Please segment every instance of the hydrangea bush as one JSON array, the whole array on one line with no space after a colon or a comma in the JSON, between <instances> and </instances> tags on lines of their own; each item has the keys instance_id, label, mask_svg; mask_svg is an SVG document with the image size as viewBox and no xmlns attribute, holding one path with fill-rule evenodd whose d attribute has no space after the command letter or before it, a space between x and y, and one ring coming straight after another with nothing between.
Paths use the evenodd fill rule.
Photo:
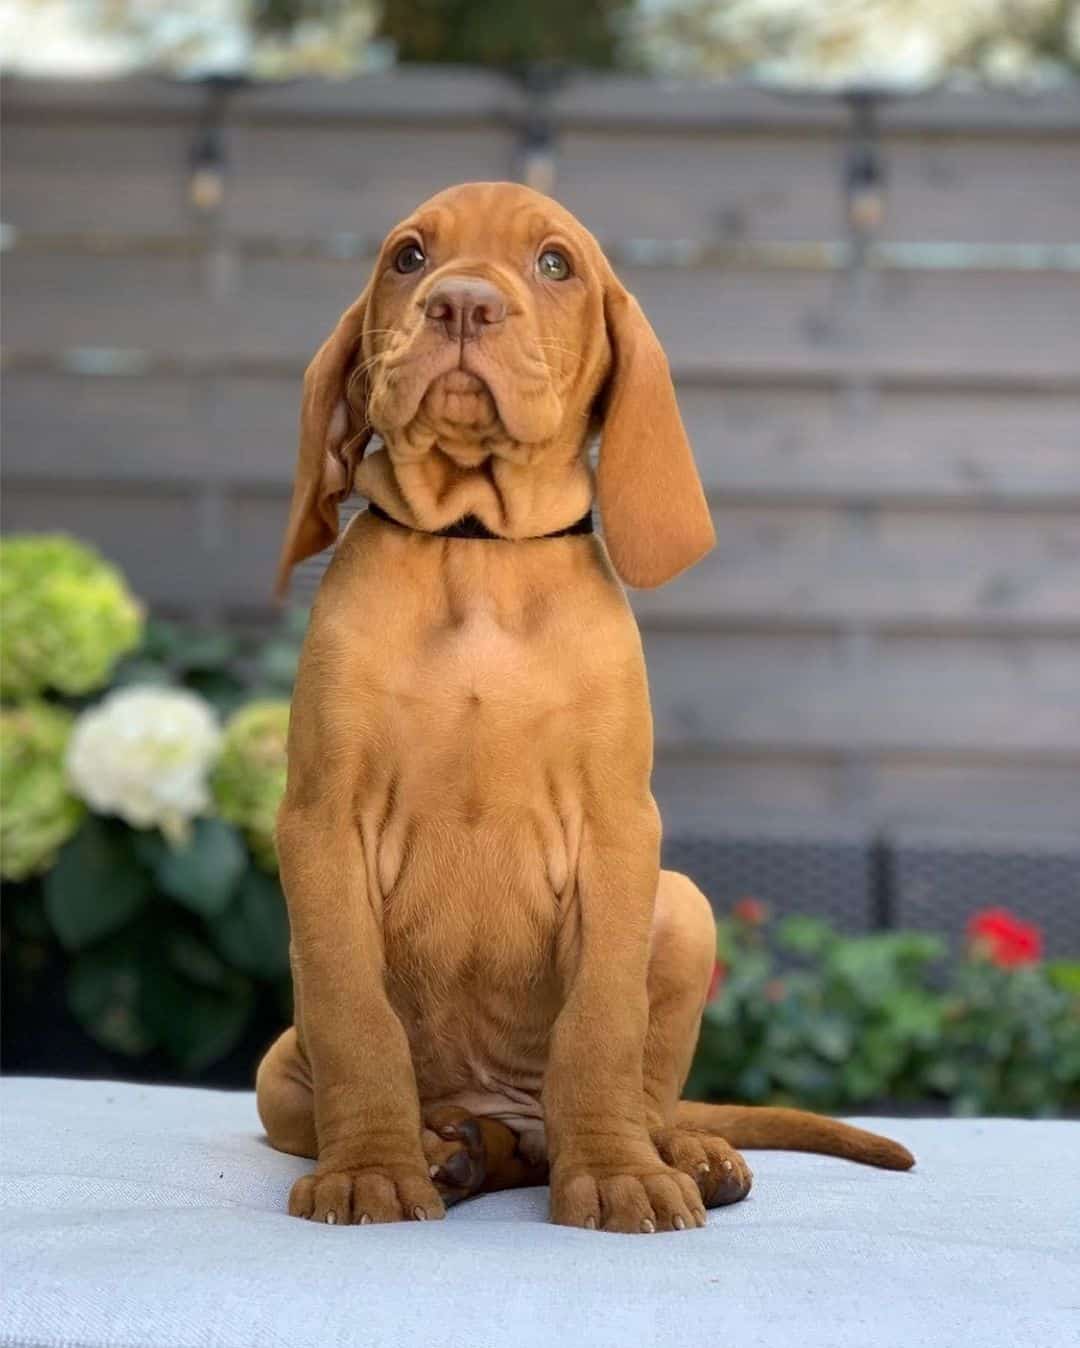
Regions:
<instances>
[{"instance_id":1,"label":"hydrangea bush","mask_svg":"<svg viewBox=\"0 0 1080 1348\"><path fill-rule=\"evenodd\" d=\"M222 817L242 830L257 862L268 870L276 870L275 825L277 810L284 793L286 773L286 750L290 703L284 699L267 699L254 702L236 712L226 726L221 754L213 778L212 788L217 808Z\"/></svg>"},{"instance_id":2,"label":"hydrangea bush","mask_svg":"<svg viewBox=\"0 0 1080 1348\"><path fill-rule=\"evenodd\" d=\"M142 611L117 570L105 562L93 549L61 535L21 536L0 541L0 692L5 700L19 701L47 692L76 696L97 690L106 682L120 658L135 648L142 634Z\"/></svg>"},{"instance_id":3,"label":"hydrangea bush","mask_svg":"<svg viewBox=\"0 0 1080 1348\"><path fill-rule=\"evenodd\" d=\"M68 787L63 759L72 728L72 716L65 710L34 701L18 706L0 708L0 874L6 880L19 881L47 870L55 860L59 848L76 832L85 810Z\"/></svg>"},{"instance_id":4,"label":"hydrangea bush","mask_svg":"<svg viewBox=\"0 0 1080 1348\"><path fill-rule=\"evenodd\" d=\"M112 1050L138 1056L158 1049L186 1074L197 1072L235 1046L262 999L282 1015L288 1001L288 931L273 842L274 818L284 787L288 699L306 615L293 614L269 641L242 642L222 633L197 633L145 619L119 572L92 550L62 535L6 538L0 546L2 708L0 716L0 873L9 884L5 908L5 970L19 983L55 956L65 968L69 1009L93 1038Z\"/></svg>"},{"instance_id":5,"label":"hydrangea bush","mask_svg":"<svg viewBox=\"0 0 1080 1348\"><path fill-rule=\"evenodd\" d=\"M231 1051L254 1023L271 1033L290 1013L287 918L277 873L273 823L285 784L289 698L307 615L293 612L268 640L251 641L144 620L117 571L72 539L8 539L0 556L5 616L13 618L3 646L4 702L0 717L0 870L7 881L3 916L4 986L32 989L47 969L62 971L70 1013L96 1042L131 1059L146 1057L147 1073L197 1076ZM714 1097L858 1109L875 1102L938 1099L958 1110L1048 1113L1080 1105L1080 966L1042 963L1040 933L1002 908L973 916L965 959L948 962L938 937L901 931L846 940L813 918L789 919L772 934L764 904L743 898L719 924L717 963L690 1089Z\"/></svg>"}]
</instances>

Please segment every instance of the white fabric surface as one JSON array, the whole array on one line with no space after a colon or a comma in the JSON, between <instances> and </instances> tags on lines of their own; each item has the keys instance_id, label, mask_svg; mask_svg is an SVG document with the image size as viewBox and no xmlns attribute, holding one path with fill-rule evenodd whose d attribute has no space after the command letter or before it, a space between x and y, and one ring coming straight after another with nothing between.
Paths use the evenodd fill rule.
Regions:
<instances>
[{"instance_id":1,"label":"white fabric surface","mask_svg":"<svg viewBox=\"0 0 1080 1348\"><path fill-rule=\"evenodd\" d=\"M1080 1343L1080 1124L1009 1121L877 1121L917 1153L917 1170L901 1175L807 1155L755 1153L755 1189L747 1202L711 1214L706 1231L623 1237L547 1225L545 1189L497 1195L461 1205L442 1223L344 1228L303 1224L284 1215L288 1188L307 1163L275 1153L261 1138L252 1095L99 1083L9 1079L2 1084L3 1233L0 1344L74 1348L170 1348L362 1345L366 1348L667 1348L1069 1348Z\"/></svg>"}]
</instances>

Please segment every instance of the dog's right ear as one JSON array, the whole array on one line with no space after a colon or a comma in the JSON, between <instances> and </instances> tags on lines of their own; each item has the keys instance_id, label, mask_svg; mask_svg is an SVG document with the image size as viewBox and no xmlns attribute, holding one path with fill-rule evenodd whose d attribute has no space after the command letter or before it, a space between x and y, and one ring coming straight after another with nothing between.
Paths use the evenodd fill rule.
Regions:
<instances>
[{"instance_id":1,"label":"dog's right ear","mask_svg":"<svg viewBox=\"0 0 1080 1348\"><path fill-rule=\"evenodd\" d=\"M366 292L347 309L310 364L304 378L297 466L290 510L277 575L276 594L281 599L286 593L293 566L331 545L339 535L339 505L350 495L354 472L373 433L367 421L368 383L360 350L367 304Z\"/></svg>"}]
</instances>

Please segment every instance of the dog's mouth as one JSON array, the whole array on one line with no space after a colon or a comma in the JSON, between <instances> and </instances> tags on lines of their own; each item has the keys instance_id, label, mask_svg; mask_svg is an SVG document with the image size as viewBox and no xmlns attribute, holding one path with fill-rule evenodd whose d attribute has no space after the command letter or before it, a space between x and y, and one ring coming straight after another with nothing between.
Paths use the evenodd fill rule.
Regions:
<instances>
[{"instance_id":1,"label":"dog's mouth","mask_svg":"<svg viewBox=\"0 0 1080 1348\"><path fill-rule=\"evenodd\" d=\"M437 435L462 442L502 440L523 444L538 441L553 433L561 416L561 401L552 384L551 371L539 352L532 352L526 344L515 343L508 351L505 343L482 340L461 343L424 340L408 343L405 350L382 364L374 377L370 413L374 425L381 433L407 427L418 418Z\"/></svg>"},{"instance_id":2,"label":"dog's mouth","mask_svg":"<svg viewBox=\"0 0 1080 1348\"><path fill-rule=\"evenodd\" d=\"M464 432L474 432L479 435L489 434L497 430L500 424L499 412L493 395L486 382L475 373L459 367L436 376L428 387L422 402L423 411L433 426Z\"/></svg>"}]
</instances>

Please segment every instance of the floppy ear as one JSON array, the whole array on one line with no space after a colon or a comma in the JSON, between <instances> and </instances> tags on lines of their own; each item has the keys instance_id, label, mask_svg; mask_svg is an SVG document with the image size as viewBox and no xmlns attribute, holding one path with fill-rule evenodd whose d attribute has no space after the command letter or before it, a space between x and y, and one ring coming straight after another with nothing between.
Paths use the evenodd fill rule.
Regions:
<instances>
[{"instance_id":1,"label":"floppy ear","mask_svg":"<svg viewBox=\"0 0 1080 1348\"><path fill-rule=\"evenodd\" d=\"M650 588L661 585L701 559L716 543L712 520L679 412L666 356L637 301L614 280L605 293L605 315L613 359L604 406L597 484L606 544L619 577L631 587Z\"/></svg>"},{"instance_id":2,"label":"floppy ear","mask_svg":"<svg viewBox=\"0 0 1080 1348\"><path fill-rule=\"evenodd\" d=\"M305 372L301 411L298 459L289 517L279 563L275 590L278 597L285 596L293 566L331 545L339 534L339 506L351 493L353 473L373 432L367 422L367 381L362 367L356 364L363 333L367 298L366 291L342 316L336 328L321 347Z\"/></svg>"}]
</instances>

